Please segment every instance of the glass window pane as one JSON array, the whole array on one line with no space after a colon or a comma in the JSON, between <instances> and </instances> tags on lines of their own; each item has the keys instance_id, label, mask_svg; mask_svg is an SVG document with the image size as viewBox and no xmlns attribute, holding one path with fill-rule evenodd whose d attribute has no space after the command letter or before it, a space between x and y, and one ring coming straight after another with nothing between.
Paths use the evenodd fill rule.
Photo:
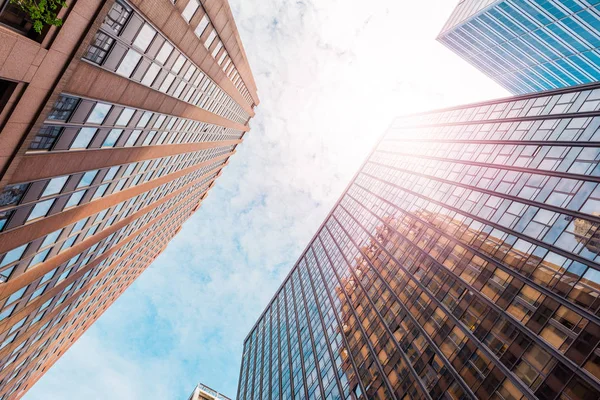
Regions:
<instances>
[{"instance_id":1,"label":"glass window pane","mask_svg":"<svg viewBox=\"0 0 600 400\"><path fill-rule=\"evenodd\" d=\"M75 149L86 148L92 140L97 130L96 128L89 128L81 128L75 139L69 149Z\"/></svg>"},{"instance_id":2,"label":"glass window pane","mask_svg":"<svg viewBox=\"0 0 600 400\"><path fill-rule=\"evenodd\" d=\"M121 62L116 72L116 73L125 77L129 78L135 69L139 62L142 56L133 49L129 49L126 55Z\"/></svg>"},{"instance_id":3,"label":"glass window pane","mask_svg":"<svg viewBox=\"0 0 600 400\"><path fill-rule=\"evenodd\" d=\"M41 197L43 197L56 194L60 192L64 186L69 176L61 176L63 177L59 177L51 179L48 183Z\"/></svg>"},{"instance_id":4,"label":"glass window pane","mask_svg":"<svg viewBox=\"0 0 600 400\"><path fill-rule=\"evenodd\" d=\"M182 13L182 16L185 20L188 24L199 7L199 3L195 0L190 0Z\"/></svg>"},{"instance_id":5,"label":"glass window pane","mask_svg":"<svg viewBox=\"0 0 600 400\"><path fill-rule=\"evenodd\" d=\"M125 144L125 147L129 147L134 146L135 143L139 137L141 133L141 131L140 130L136 130L132 132L129 137Z\"/></svg>"},{"instance_id":6,"label":"glass window pane","mask_svg":"<svg viewBox=\"0 0 600 400\"><path fill-rule=\"evenodd\" d=\"M115 125L120 126L127 126L132 117L135 112L135 109L128 108L124 108L126 109L123 109L120 115L115 124Z\"/></svg>"},{"instance_id":7,"label":"glass window pane","mask_svg":"<svg viewBox=\"0 0 600 400\"><path fill-rule=\"evenodd\" d=\"M55 231L47 235L42 244L40 247L43 248L49 245L54 244L60 235L62 231L62 227L61 229Z\"/></svg>"},{"instance_id":8,"label":"glass window pane","mask_svg":"<svg viewBox=\"0 0 600 400\"><path fill-rule=\"evenodd\" d=\"M141 128L147 127L146 126L153 114L153 113L148 111L146 112L145 112L138 122L136 127Z\"/></svg>"},{"instance_id":9,"label":"glass window pane","mask_svg":"<svg viewBox=\"0 0 600 400\"><path fill-rule=\"evenodd\" d=\"M141 81L142 84L147 86L151 86L161 69L159 65L154 63L149 67Z\"/></svg>"},{"instance_id":10,"label":"glass window pane","mask_svg":"<svg viewBox=\"0 0 600 400\"><path fill-rule=\"evenodd\" d=\"M145 24L141 29L136 38L133 45L137 47L144 52L146 51L151 42L155 38L156 32L149 24Z\"/></svg>"},{"instance_id":11,"label":"glass window pane","mask_svg":"<svg viewBox=\"0 0 600 400\"><path fill-rule=\"evenodd\" d=\"M55 199L48 199L50 200L43 201L36 204L33 208L28 218L27 217L27 221L29 221L46 216L55 201Z\"/></svg>"},{"instance_id":12,"label":"glass window pane","mask_svg":"<svg viewBox=\"0 0 600 400\"><path fill-rule=\"evenodd\" d=\"M94 171L89 171L84 174L81 179L77 186L77 188L79 188L91 185L94 179L98 172L98 170L92 170Z\"/></svg>"},{"instance_id":13,"label":"glass window pane","mask_svg":"<svg viewBox=\"0 0 600 400\"><path fill-rule=\"evenodd\" d=\"M121 135L123 131L122 129L112 129L108 135L107 136L102 145L102 147L114 147Z\"/></svg>"},{"instance_id":14,"label":"glass window pane","mask_svg":"<svg viewBox=\"0 0 600 400\"><path fill-rule=\"evenodd\" d=\"M30 184L16 184L18 185L13 185L5 187L5 188L0 194L0 207L4 207L4 206L17 204L20 201L29 185Z\"/></svg>"},{"instance_id":15,"label":"glass window pane","mask_svg":"<svg viewBox=\"0 0 600 400\"><path fill-rule=\"evenodd\" d=\"M101 103L97 103L87 119L87 123L102 124L106 116L109 112L112 107L110 104Z\"/></svg>"},{"instance_id":16,"label":"glass window pane","mask_svg":"<svg viewBox=\"0 0 600 400\"><path fill-rule=\"evenodd\" d=\"M86 191L87 190L83 190L78 192L73 193L69 199L69 200L65 206L65 209L74 206L78 205L83 197Z\"/></svg>"},{"instance_id":17,"label":"glass window pane","mask_svg":"<svg viewBox=\"0 0 600 400\"><path fill-rule=\"evenodd\" d=\"M25 244L10 251L5 254L4 257L0 263L0 267L3 267L21 258L21 257L25 251L28 245L29 244Z\"/></svg>"},{"instance_id":18,"label":"glass window pane","mask_svg":"<svg viewBox=\"0 0 600 400\"><path fill-rule=\"evenodd\" d=\"M196 35L196 36L200 37L208 25L209 22L208 19L207 15L204 15L196 28L194 32Z\"/></svg>"},{"instance_id":19,"label":"glass window pane","mask_svg":"<svg viewBox=\"0 0 600 400\"><path fill-rule=\"evenodd\" d=\"M168 42L165 42L161 48L155 59L158 61L162 64L164 64L170 55L173 50L173 46Z\"/></svg>"}]
</instances>

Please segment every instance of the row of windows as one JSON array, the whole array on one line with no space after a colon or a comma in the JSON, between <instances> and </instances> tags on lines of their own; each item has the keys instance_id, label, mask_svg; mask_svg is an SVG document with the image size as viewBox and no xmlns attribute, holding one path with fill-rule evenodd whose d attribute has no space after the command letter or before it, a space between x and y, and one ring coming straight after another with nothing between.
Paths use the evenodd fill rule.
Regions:
<instances>
[{"instance_id":1,"label":"row of windows","mask_svg":"<svg viewBox=\"0 0 600 400\"><path fill-rule=\"evenodd\" d=\"M516 101L507 99L494 104L488 104L473 106L467 106L459 108L417 115L396 120L392 128L398 128L440 124L450 124L458 122L495 121L501 122L501 119L526 117L545 116L563 114L574 114L579 112L600 111L600 89L595 89L568 93L541 96ZM425 138L432 138L430 133ZM413 137L406 137L403 139L410 139ZM416 136L415 138L424 138Z\"/></svg>"},{"instance_id":2,"label":"row of windows","mask_svg":"<svg viewBox=\"0 0 600 400\"><path fill-rule=\"evenodd\" d=\"M189 0L182 13L183 19L189 24L196 15L203 15L194 30L194 34L199 38L215 60L235 86L249 106L253 106L254 102L249 92L232 60L224 47L219 35L213 25L207 13L197 0Z\"/></svg>"},{"instance_id":3,"label":"row of windows","mask_svg":"<svg viewBox=\"0 0 600 400\"><path fill-rule=\"evenodd\" d=\"M235 146L225 146L149 160L142 161L69 175L61 176L50 179L7 186L0 195L0 230L8 230L63 211L110 195L182 170L217 157L230 153ZM5 263L0 260L0 269Z\"/></svg>"},{"instance_id":4,"label":"row of windows","mask_svg":"<svg viewBox=\"0 0 600 400\"><path fill-rule=\"evenodd\" d=\"M51 151L111 148L170 144L193 143L226 140L236 140L242 138L243 132L198 121L137 109L109 104L66 95L61 95L54 105L44 124L30 144L29 151L47 150Z\"/></svg>"},{"instance_id":5,"label":"row of windows","mask_svg":"<svg viewBox=\"0 0 600 400\"><path fill-rule=\"evenodd\" d=\"M250 115L189 59L172 45L162 34L158 32L137 13L124 3L117 1L107 16L104 23L83 58L119 75L137 82L241 124L246 124Z\"/></svg>"}]
</instances>

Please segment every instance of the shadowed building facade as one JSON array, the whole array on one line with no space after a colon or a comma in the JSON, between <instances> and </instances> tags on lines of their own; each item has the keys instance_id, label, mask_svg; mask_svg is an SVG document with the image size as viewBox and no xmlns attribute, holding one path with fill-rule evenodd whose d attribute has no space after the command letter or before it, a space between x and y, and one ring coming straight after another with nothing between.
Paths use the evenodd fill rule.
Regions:
<instances>
[{"instance_id":1,"label":"shadowed building facade","mask_svg":"<svg viewBox=\"0 0 600 400\"><path fill-rule=\"evenodd\" d=\"M114 1L84 0L67 1L68 7L59 12L65 23L36 34L26 16L5 0L0 3L0 399L18 399L162 252L184 222L196 211L249 128L258 99L254 80L229 6L225 0L123 0Z\"/></svg>"},{"instance_id":2,"label":"shadowed building facade","mask_svg":"<svg viewBox=\"0 0 600 400\"><path fill-rule=\"evenodd\" d=\"M245 340L238 392L238 400L289 399L600 399L600 260L597 229L600 219L600 83L587 86L497 100L399 118L377 144Z\"/></svg>"},{"instance_id":3,"label":"shadowed building facade","mask_svg":"<svg viewBox=\"0 0 600 400\"><path fill-rule=\"evenodd\" d=\"M461 0L438 36L440 42L514 94L520 94L600 81L600 1L596 0Z\"/></svg>"}]
</instances>

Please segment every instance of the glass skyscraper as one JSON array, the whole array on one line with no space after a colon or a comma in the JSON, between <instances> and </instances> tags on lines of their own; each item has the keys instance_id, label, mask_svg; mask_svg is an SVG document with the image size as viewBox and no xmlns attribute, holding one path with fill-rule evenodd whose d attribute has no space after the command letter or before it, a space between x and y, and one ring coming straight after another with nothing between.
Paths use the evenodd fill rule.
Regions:
<instances>
[{"instance_id":1,"label":"glass skyscraper","mask_svg":"<svg viewBox=\"0 0 600 400\"><path fill-rule=\"evenodd\" d=\"M438 36L439 41L514 94L561 88L600 80L600 0L461 0Z\"/></svg>"},{"instance_id":2,"label":"glass skyscraper","mask_svg":"<svg viewBox=\"0 0 600 400\"><path fill-rule=\"evenodd\" d=\"M379 142L297 262L245 340L238 391L238 400L299 399L599 399L600 389L600 84L594 84L446 109L398 119Z\"/></svg>"}]
</instances>

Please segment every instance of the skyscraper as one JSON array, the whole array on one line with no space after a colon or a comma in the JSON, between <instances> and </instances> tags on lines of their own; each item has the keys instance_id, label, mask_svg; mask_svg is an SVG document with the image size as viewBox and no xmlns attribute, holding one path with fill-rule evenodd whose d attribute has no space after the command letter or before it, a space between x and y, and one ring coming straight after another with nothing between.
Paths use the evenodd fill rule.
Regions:
<instances>
[{"instance_id":1,"label":"skyscraper","mask_svg":"<svg viewBox=\"0 0 600 400\"><path fill-rule=\"evenodd\" d=\"M153 261L199 206L247 131L258 100L254 80L229 6L225 0L143 0L91 1L76 0L58 14L65 20L63 26L46 28L38 35L27 16L7 1L0 1L0 258L0 399L18 399L67 349Z\"/></svg>"},{"instance_id":2,"label":"skyscraper","mask_svg":"<svg viewBox=\"0 0 600 400\"><path fill-rule=\"evenodd\" d=\"M238 391L238 400L337 398L350 399L599 399L600 395L600 260L597 231L600 219L600 83L462 106L397 119L375 148L330 213L245 340Z\"/></svg>"},{"instance_id":3,"label":"skyscraper","mask_svg":"<svg viewBox=\"0 0 600 400\"><path fill-rule=\"evenodd\" d=\"M600 80L600 0L575 0L571 1L551 0L461 0L438 36L439 41L514 94L561 88Z\"/></svg>"}]
</instances>

